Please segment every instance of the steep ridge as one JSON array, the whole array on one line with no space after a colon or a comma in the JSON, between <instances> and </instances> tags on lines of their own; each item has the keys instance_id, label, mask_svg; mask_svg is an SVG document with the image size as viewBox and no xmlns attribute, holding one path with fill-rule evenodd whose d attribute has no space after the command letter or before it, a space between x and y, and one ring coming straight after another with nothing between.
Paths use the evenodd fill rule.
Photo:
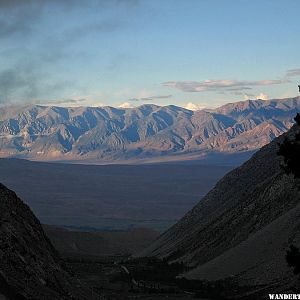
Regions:
<instances>
[{"instance_id":1,"label":"steep ridge","mask_svg":"<svg viewBox=\"0 0 300 300\"><path fill-rule=\"evenodd\" d=\"M48 300L59 299L97 299L74 278L64 269L63 264L48 239L44 233L40 223L27 206L15 194L0 183L0 298L9 299L23 299L38 300L43 299Z\"/></svg>"},{"instance_id":2,"label":"steep ridge","mask_svg":"<svg viewBox=\"0 0 300 300\"><path fill-rule=\"evenodd\" d=\"M227 278L234 278L244 285L273 285L282 288L284 284L292 284L294 278L285 261L285 254L290 244L300 245L299 219L300 201L299 179L294 179L293 175L286 175L280 166L282 158L277 155L279 145L285 137L292 138L299 130L299 126L294 125L291 130L279 137L256 153L253 157L241 166L228 173L183 219L162 235L147 249L138 255L143 256L155 256L173 261L182 261L193 269L183 276L192 279L216 280Z\"/></svg>"},{"instance_id":3,"label":"steep ridge","mask_svg":"<svg viewBox=\"0 0 300 300\"><path fill-rule=\"evenodd\" d=\"M300 108L300 96L295 98L279 99L265 101L261 100L250 100L228 104L213 110L192 111L172 105L162 107L155 105L145 105L135 108L125 109L109 107L76 107L70 108L62 107L33 105L21 106L6 106L0 108L0 157L18 157L39 160L52 160L106 162L155 159L187 159L194 155L193 159L206 157L207 153L237 153L256 150L269 142L290 128L292 124L292 117Z\"/></svg>"}]
</instances>

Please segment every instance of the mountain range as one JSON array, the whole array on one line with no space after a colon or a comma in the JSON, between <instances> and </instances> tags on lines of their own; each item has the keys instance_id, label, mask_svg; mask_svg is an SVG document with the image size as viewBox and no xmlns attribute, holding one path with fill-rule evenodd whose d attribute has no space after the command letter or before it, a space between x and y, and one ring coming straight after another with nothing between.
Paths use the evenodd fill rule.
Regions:
<instances>
[{"instance_id":1,"label":"mountain range","mask_svg":"<svg viewBox=\"0 0 300 300\"><path fill-rule=\"evenodd\" d=\"M299 223L300 207L300 179L289 173L283 168L284 160L279 154L280 145L287 140L291 140L290 145L295 145L295 139L299 139L300 129L298 120L291 128L255 153L247 162L225 175L206 196L178 222L160 236L149 246L131 258L149 257L149 262L157 258L172 265L182 266L182 273L175 279L180 283L201 285L217 291L225 286L220 295L230 299L267 299L269 294L299 292L299 280L286 261L286 252L292 244L296 250L300 246ZM96 295L72 274L47 237L40 223L26 204L21 201L14 192L0 184L0 299L101 299L101 295ZM120 245L113 240L122 236L128 241L126 235L117 233L114 238L110 235L74 232L43 226L58 249L63 252L88 254L87 245L92 254L101 250L108 254L113 249L123 249L124 242L119 240ZM52 165L52 164L26 162L30 164ZM119 166L86 166L90 167L121 167ZM23 162L18 160L4 160L19 163ZM64 168L64 164L53 164ZM141 231L134 231L140 237ZM18 175L21 180L25 176Z\"/></svg>"},{"instance_id":2,"label":"mountain range","mask_svg":"<svg viewBox=\"0 0 300 300\"><path fill-rule=\"evenodd\" d=\"M300 97L269 100L250 100L227 104L216 109L193 111L172 105L166 106L159 106L150 104L128 109L108 107L63 107L34 105L4 106L0 107L0 157L13 157L52 161L80 161L94 163L134 162L170 160L194 160L205 159L211 155L252 153L278 136L289 129L293 123L292 118L300 108Z\"/></svg>"},{"instance_id":3,"label":"mountain range","mask_svg":"<svg viewBox=\"0 0 300 300\"><path fill-rule=\"evenodd\" d=\"M282 168L283 158L278 155L279 146L286 138L293 140L300 131L299 125L294 125L290 130L273 141L254 154L252 158L223 177L209 193L190 211L176 224L164 233L148 248L139 255L166 259L170 262L182 262L190 267L189 271L182 275L186 279L215 281L222 280L227 280L238 283L248 294L246 299L266 299L270 293L291 291L291 288L299 285L298 279L289 267L285 259L287 249L292 245L299 247L300 236L299 231L300 198L299 179L290 174L288 176ZM234 296L238 296L236 291L232 291Z\"/></svg>"}]
</instances>

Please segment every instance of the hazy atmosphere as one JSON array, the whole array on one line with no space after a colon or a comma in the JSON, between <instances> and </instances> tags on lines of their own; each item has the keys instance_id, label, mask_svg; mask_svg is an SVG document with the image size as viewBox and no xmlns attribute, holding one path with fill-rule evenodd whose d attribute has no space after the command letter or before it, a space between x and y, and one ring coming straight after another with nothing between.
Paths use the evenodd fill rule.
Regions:
<instances>
[{"instance_id":1,"label":"hazy atmosphere","mask_svg":"<svg viewBox=\"0 0 300 300\"><path fill-rule=\"evenodd\" d=\"M300 299L300 79L299 0L4 0L0 0L0 300L233 300Z\"/></svg>"},{"instance_id":2,"label":"hazy atmosphere","mask_svg":"<svg viewBox=\"0 0 300 300\"><path fill-rule=\"evenodd\" d=\"M295 84L300 74L299 56L298 21L300 4L298 0L279 1L194 0L184 1L170 0L162 1L132 0L92 1L62 0L58 1L0 0L0 103L20 102L70 106L100 106L104 105L128 107L149 103L161 105L173 104L191 109L220 106L224 103L247 99L285 98L295 95Z\"/></svg>"}]
</instances>

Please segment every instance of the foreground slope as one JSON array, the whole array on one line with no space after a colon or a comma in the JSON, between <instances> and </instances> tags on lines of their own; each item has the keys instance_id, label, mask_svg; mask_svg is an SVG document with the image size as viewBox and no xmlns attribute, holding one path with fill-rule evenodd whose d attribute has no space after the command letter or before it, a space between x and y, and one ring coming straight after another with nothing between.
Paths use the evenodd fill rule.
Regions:
<instances>
[{"instance_id":1,"label":"foreground slope","mask_svg":"<svg viewBox=\"0 0 300 300\"><path fill-rule=\"evenodd\" d=\"M205 158L210 154L250 152L258 149L289 129L292 123L292 117L300 108L300 96L295 98L279 99L265 101L261 100L250 100L228 104L213 110L192 111L172 105L162 107L155 105L143 105L139 107L126 109L109 107L76 107L72 108L34 105L0 107L0 157L12 157L27 158L35 160L49 160L82 161L93 163L133 162L169 160L192 160Z\"/></svg>"},{"instance_id":2,"label":"foreground slope","mask_svg":"<svg viewBox=\"0 0 300 300\"><path fill-rule=\"evenodd\" d=\"M62 262L47 238L44 233L40 223L30 210L16 195L16 194L0 184L0 298L9 299L34 299L38 300L43 299L67 299L96 299L76 280L69 275L62 266Z\"/></svg>"},{"instance_id":3,"label":"foreground slope","mask_svg":"<svg viewBox=\"0 0 300 300\"><path fill-rule=\"evenodd\" d=\"M190 279L199 279L216 280L230 277L237 279L240 284L253 286L262 285L282 288L292 283L293 276L285 261L285 254L290 244L300 245L299 225L300 202L299 179L294 179L292 175L286 175L281 168L282 158L277 155L279 145L286 136L293 137L300 128L295 124L290 131L276 139L256 153L251 159L225 176L187 215L169 230L159 237L150 247L139 255L144 256L154 256L167 258L171 261L183 261L193 269L184 276Z\"/></svg>"}]
</instances>

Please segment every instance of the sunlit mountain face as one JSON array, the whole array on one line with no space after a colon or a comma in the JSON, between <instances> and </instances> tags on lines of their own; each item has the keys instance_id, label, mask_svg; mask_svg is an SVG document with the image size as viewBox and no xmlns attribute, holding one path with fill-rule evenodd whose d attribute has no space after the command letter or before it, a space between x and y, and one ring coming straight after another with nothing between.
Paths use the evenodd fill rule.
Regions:
<instances>
[{"instance_id":1,"label":"sunlit mountain face","mask_svg":"<svg viewBox=\"0 0 300 300\"><path fill-rule=\"evenodd\" d=\"M0 110L0 157L17 157L38 160L50 160L78 161L98 163L131 162L182 160L195 160L208 159L211 155L218 156L229 154L251 153L269 142L276 137L289 129L293 123L293 117L300 108L300 97L277 100L251 100L228 104L212 110L205 110L193 111L175 106L142 105L136 108L88 107L63 107L34 105L24 106L3 106Z\"/></svg>"}]
</instances>

